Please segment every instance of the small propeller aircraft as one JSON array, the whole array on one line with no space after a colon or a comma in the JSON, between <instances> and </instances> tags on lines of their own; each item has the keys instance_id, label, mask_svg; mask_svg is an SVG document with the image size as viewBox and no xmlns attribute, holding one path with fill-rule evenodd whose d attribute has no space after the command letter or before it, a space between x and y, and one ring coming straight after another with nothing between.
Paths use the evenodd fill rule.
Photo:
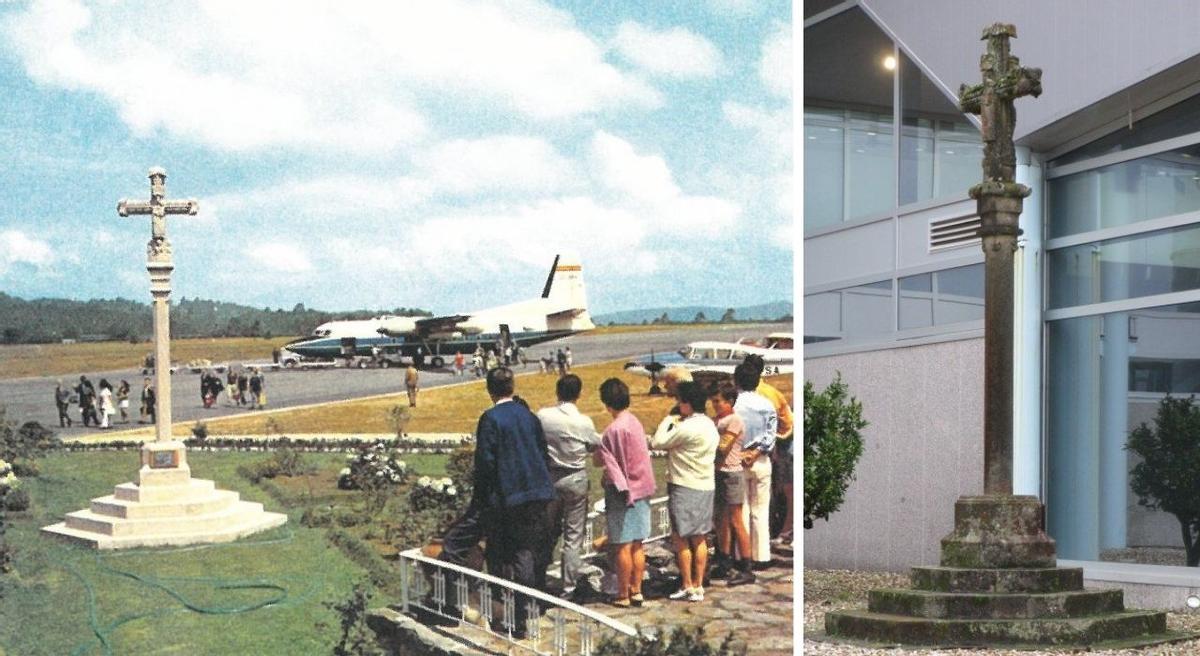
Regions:
<instances>
[{"instance_id":1,"label":"small propeller aircraft","mask_svg":"<svg viewBox=\"0 0 1200 656\"><path fill-rule=\"evenodd\" d=\"M366 320L332 321L318 326L310 336L293 341L284 347L280 361L286 367L299 362L299 356L324 359L341 357L378 356L383 367L398 357L409 358L419 367L427 362L434 368L440 368L457 353L472 354L477 348L502 350L508 346L526 347L596 328L588 312L581 265L578 259L560 255L555 258L540 298L472 312L434 317L403 317L386 315Z\"/></svg>"}]
</instances>

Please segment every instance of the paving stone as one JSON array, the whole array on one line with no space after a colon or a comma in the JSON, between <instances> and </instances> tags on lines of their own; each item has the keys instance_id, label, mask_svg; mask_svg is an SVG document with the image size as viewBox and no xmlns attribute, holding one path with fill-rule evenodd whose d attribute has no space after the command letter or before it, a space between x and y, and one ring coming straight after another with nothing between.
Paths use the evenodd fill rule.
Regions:
<instances>
[{"instance_id":1,"label":"paving stone","mask_svg":"<svg viewBox=\"0 0 1200 656\"><path fill-rule=\"evenodd\" d=\"M735 616L733 612L724 609L710 603L697 603L688 605L686 612L687 614L695 617L707 619L733 619Z\"/></svg>"}]
</instances>

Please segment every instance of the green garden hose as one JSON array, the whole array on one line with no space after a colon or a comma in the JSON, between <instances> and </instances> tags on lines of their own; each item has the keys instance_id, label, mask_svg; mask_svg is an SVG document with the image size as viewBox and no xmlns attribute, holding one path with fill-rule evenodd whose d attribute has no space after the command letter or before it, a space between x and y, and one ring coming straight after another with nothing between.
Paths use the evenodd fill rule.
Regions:
<instances>
[{"instance_id":1,"label":"green garden hose","mask_svg":"<svg viewBox=\"0 0 1200 656\"><path fill-rule=\"evenodd\" d=\"M72 650L72 656L82 656L90 652L98 642L104 656L114 656L111 640L113 633L123 625L133 621L176 612L187 611L209 615L228 615L246 613L268 607L290 606L311 596L315 583L309 579L309 588L303 595L290 597L288 588L278 583L260 579L228 579L213 577L157 577L115 568L105 561L118 555L103 558L98 553L93 555L97 568L101 572L133 580L148 588L160 590L179 602L179 607L158 609L153 611L123 615L104 625L99 622L94 587L72 563L58 559L58 563L78 580L86 591L88 625L94 636ZM261 590L274 592L268 598L247 604L233 605L201 605L190 600L173 585L196 584L207 585L216 590ZM289 530L286 536L269 540L200 545L174 549L134 550L122 552L119 556L188 552L219 547L276 544L291 541L295 535Z\"/></svg>"}]
</instances>

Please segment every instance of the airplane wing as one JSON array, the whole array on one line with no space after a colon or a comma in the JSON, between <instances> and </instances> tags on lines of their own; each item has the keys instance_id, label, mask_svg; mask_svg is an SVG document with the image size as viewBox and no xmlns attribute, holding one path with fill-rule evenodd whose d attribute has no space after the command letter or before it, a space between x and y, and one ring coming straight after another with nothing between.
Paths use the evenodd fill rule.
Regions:
<instances>
[{"instance_id":1,"label":"airplane wing","mask_svg":"<svg viewBox=\"0 0 1200 656\"><path fill-rule=\"evenodd\" d=\"M416 330L420 336L425 337L431 334L452 331L461 323L470 319L470 315L463 315L451 315L421 319L415 322Z\"/></svg>"}]
</instances>

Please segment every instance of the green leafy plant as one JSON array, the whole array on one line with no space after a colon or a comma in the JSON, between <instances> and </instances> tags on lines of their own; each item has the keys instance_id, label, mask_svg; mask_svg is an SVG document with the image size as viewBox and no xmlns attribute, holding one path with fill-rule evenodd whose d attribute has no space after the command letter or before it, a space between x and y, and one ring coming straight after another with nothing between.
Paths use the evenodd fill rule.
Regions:
<instances>
[{"instance_id":1,"label":"green leafy plant","mask_svg":"<svg viewBox=\"0 0 1200 656\"><path fill-rule=\"evenodd\" d=\"M349 598L339 602L325 602L325 606L339 614L341 632L340 639L333 651L334 656L376 656L384 653L377 643L373 632L368 625L366 619L367 608L371 595L363 584L356 584Z\"/></svg>"},{"instance_id":2,"label":"green leafy plant","mask_svg":"<svg viewBox=\"0 0 1200 656\"><path fill-rule=\"evenodd\" d=\"M1126 448L1141 458L1131 471L1130 485L1140 505L1153 510L1162 510L1175 516L1179 522L1186 554L1187 565L1193 567L1200 565L1200 476L1196 476L1200 469L1200 408L1195 403L1194 397L1178 398L1168 396L1160 401L1152 430L1144 423L1130 433Z\"/></svg>"},{"instance_id":3,"label":"green leafy plant","mask_svg":"<svg viewBox=\"0 0 1200 656\"><path fill-rule=\"evenodd\" d=\"M807 380L804 385L804 512L803 523L805 529L811 529L816 519L827 519L843 503L848 486L854 479L854 470L863 451L863 439L860 431L869 424L862 417L862 404L848 394L848 387L843 383L839 372L827 388L818 393Z\"/></svg>"},{"instance_id":4,"label":"green leafy plant","mask_svg":"<svg viewBox=\"0 0 1200 656\"><path fill-rule=\"evenodd\" d=\"M395 405L390 408L388 412L388 423L393 429L398 438L403 437L405 428L411 419L411 412L407 406Z\"/></svg>"},{"instance_id":5,"label":"green leafy plant","mask_svg":"<svg viewBox=\"0 0 1200 656\"><path fill-rule=\"evenodd\" d=\"M36 477L39 472L36 460L59 447L61 443L57 438L54 432L33 421L26 422L17 428L14 422L8 421L5 408L0 405L0 459L8 462L16 476L25 477Z\"/></svg>"},{"instance_id":6,"label":"green leafy plant","mask_svg":"<svg viewBox=\"0 0 1200 656\"><path fill-rule=\"evenodd\" d=\"M747 650L745 644L735 648L733 640L734 636L732 632L728 634L719 646L715 647L704 640L704 627L698 626L690 630L678 627L665 639L652 640L641 637L629 637L623 639L606 638L599 643L595 652L596 656L733 656L739 654L745 654Z\"/></svg>"}]
</instances>

